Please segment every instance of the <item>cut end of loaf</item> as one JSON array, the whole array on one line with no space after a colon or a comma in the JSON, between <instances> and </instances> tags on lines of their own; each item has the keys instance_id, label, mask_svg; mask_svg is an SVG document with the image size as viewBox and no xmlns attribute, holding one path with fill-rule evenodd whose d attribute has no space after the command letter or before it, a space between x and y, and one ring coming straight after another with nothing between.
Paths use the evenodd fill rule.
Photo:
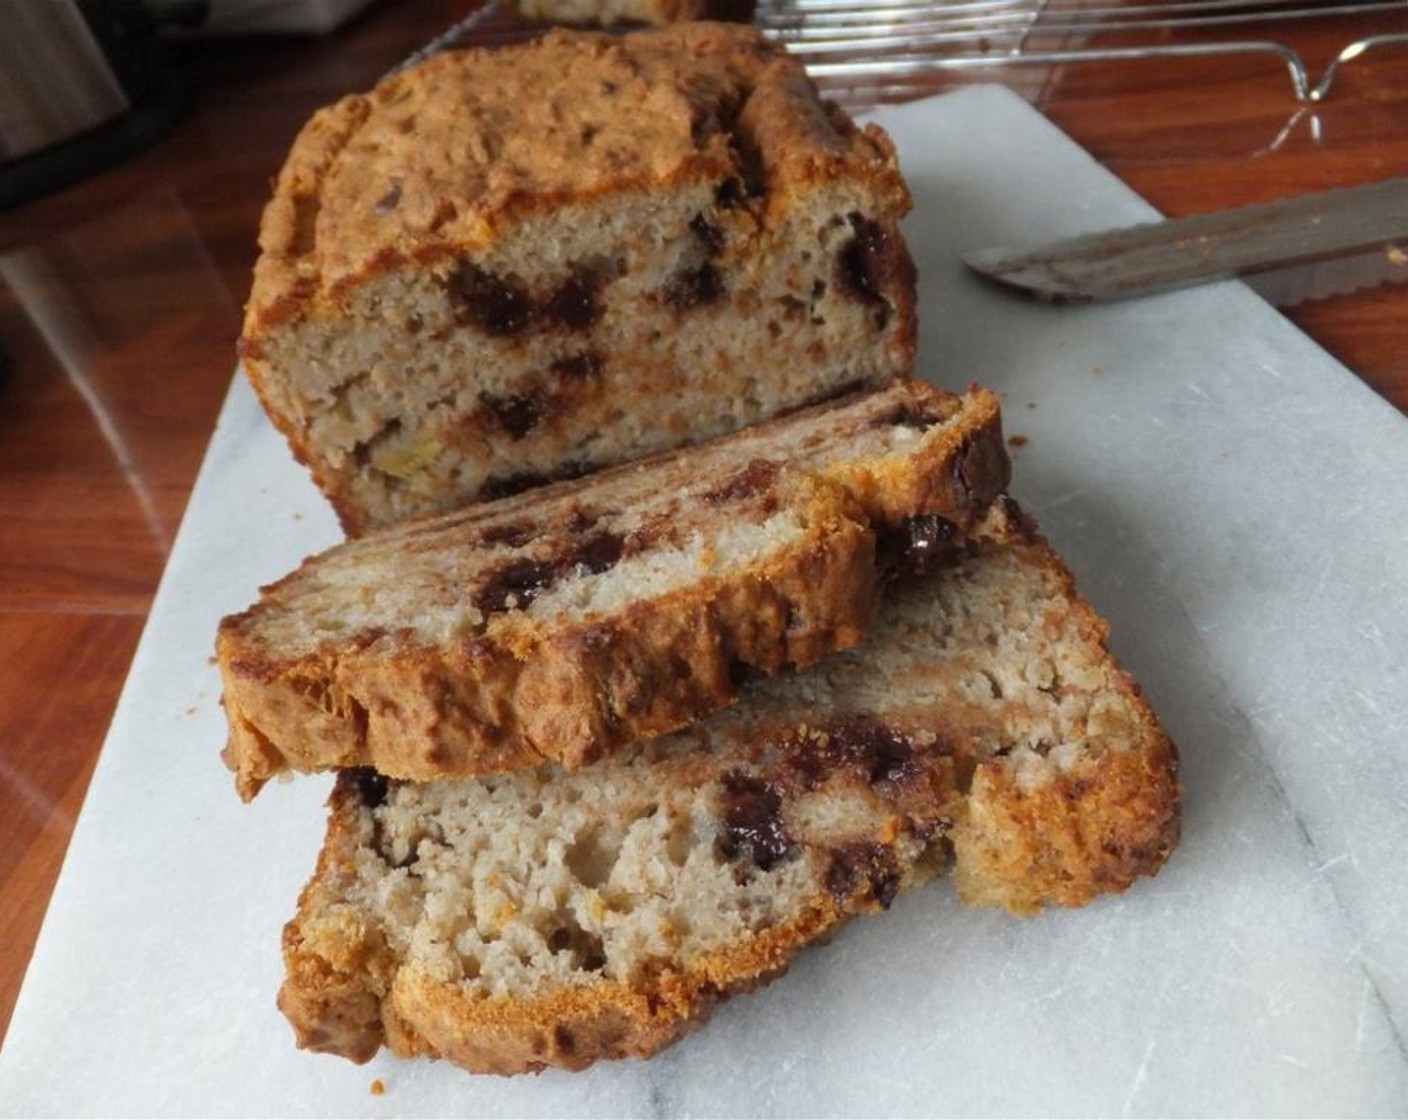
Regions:
<instances>
[{"instance_id":1,"label":"cut end of loaf","mask_svg":"<svg viewBox=\"0 0 1408 1120\"><path fill-rule=\"evenodd\" d=\"M800 66L749 29L696 25L623 37L558 32L536 45L443 56L316 116L295 144L267 211L241 351L261 401L353 533L527 488L722 434L857 385L876 385L913 369L915 272L896 223L910 204L889 140L821 104Z\"/></svg>"}]
</instances>

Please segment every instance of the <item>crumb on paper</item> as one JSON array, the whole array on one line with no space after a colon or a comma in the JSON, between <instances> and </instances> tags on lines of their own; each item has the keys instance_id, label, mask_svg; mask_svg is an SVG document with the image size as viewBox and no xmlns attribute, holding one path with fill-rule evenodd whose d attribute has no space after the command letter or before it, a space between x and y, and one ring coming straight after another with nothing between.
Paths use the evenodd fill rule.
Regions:
<instances>
[{"instance_id":1,"label":"crumb on paper","mask_svg":"<svg viewBox=\"0 0 1408 1120\"><path fill-rule=\"evenodd\" d=\"M382 1096L386 1091L386 1087L384 1082L379 1078L372 1081L370 1087L370 1093L374 1096Z\"/></svg>"},{"instance_id":2,"label":"crumb on paper","mask_svg":"<svg viewBox=\"0 0 1408 1120\"><path fill-rule=\"evenodd\" d=\"M1385 256L1392 265L1401 266L1408 263L1408 253L1398 246L1393 244L1388 244L1385 249Z\"/></svg>"},{"instance_id":3,"label":"crumb on paper","mask_svg":"<svg viewBox=\"0 0 1408 1120\"><path fill-rule=\"evenodd\" d=\"M1029 443L1029 437L1020 433L1014 433L1007 441L1009 445L1014 448L1021 448L1025 446Z\"/></svg>"},{"instance_id":4,"label":"crumb on paper","mask_svg":"<svg viewBox=\"0 0 1408 1120\"><path fill-rule=\"evenodd\" d=\"M1026 405L1027 409L1035 410L1037 407L1037 403L1032 401L1028 401Z\"/></svg>"},{"instance_id":5,"label":"crumb on paper","mask_svg":"<svg viewBox=\"0 0 1408 1120\"><path fill-rule=\"evenodd\" d=\"M194 716L197 711L197 707L193 705L188 707L184 711L184 715L188 717Z\"/></svg>"},{"instance_id":6,"label":"crumb on paper","mask_svg":"<svg viewBox=\"0 0 1408 1120\"><path fill-rule=\"evenodd\" d=\"M296 512L292 514L292 519L296 522L302 522L304 515L300 512Z\"/></svg>"}]
</instances>

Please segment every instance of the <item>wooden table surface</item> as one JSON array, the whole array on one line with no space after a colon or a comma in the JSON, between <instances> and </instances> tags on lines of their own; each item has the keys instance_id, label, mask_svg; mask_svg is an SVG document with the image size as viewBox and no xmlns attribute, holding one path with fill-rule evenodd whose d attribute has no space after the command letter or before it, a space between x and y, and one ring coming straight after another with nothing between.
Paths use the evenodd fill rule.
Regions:
<instances>
[{"instance_id":1,"label":"wooden table surface","mask_svg":"<svg viewBox=\"0 0 1408 1120\"><path fill-rule=\"evenodd\" d=\"M194 87L193 107L169 134L146 151L80 185L0 215L0 344L10 363L0 362L0 1033L4 1030L104 735L231 373L261 205L290 140L310 111L345 92L361 88L473 6L471 0L380 3L332 38L237 42L185 48L175 61ZM1261 59L1090 64L999 70L929 82L929 92L974 79L1009 83L1167 215L1180 215L1408 173L1408 49L1385 49L1347 68L1328 101L1311 110L1298 108L1283 69ZM1408 412L1408 284L1324 299L1291 310L1294 321L1398 407ZM1349 39L1376 31L1408 31L1408 11L1280 25L1275 32L1320 67Z\"/></svg>"}]
</instances>

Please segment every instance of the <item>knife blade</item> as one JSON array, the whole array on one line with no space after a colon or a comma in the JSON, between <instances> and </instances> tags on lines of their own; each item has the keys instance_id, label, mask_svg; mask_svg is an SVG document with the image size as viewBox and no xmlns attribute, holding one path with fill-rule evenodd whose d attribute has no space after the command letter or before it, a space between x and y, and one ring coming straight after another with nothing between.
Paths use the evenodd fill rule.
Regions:
<instances>
[{"instance_id":1,"label":"knife blade","mask_svg":"<svg viewBox=\"0 0 1408 1120\"><path fill-rule=\"evenodd\" d=\"M1120 299L1235 276L1250 276L1295 266L1358 256L1368 267L1345 266L1338 290L1350 290L1390 280L1408 280L1408 176L1190 217L1119 228L1022 249L994 248L969 252L963 258L968 267L1005 284L1021 288L1056 303ZM1292 284L1270 289L1307 298L1330 293L1322 286Z\"/></svg>"}]
</instances>

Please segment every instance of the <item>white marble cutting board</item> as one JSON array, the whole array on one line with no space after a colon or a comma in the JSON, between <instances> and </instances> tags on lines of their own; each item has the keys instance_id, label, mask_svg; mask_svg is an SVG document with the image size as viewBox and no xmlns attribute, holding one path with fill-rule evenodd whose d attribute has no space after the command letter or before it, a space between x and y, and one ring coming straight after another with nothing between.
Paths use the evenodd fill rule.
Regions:
<instances>
[{"instance_id":1,"label":"white marble cutting board","mask_svg":"<svg viewBox=\"0 0 1408 1120\"><path fill-rule=\"evenodd\" d=\"M986 383L1005 393L1007 429L1031 440L1016 455L1014 492L1033 510L1114 628L1116 650L1141 678L1184 754L1185 840L1161 877L1083 910L1027 920L961 909L942 882L850 927L768 989L722 1007L709 1027L657 1058L506 1081L382 1057L365 1067L298 1052L272 1001L280 979L279 932L320 845L326 779L276 785L243 807L217 757L223 734L216 673L207 661L217 619L337 534L332 518L238 381L226 405L88 796L0 1061L0 1115L462 1115L1405 1114L1408 1101L1408 422L1243 287L1229 284L1102 308L1051 309L1000 293L963 273L957 251L1142 219L1150 210L1014 95L979 87L879 116L897 139L917 203L907 228L922 273L922 362L940 384Z\"/></svg>"}]
</instances>

